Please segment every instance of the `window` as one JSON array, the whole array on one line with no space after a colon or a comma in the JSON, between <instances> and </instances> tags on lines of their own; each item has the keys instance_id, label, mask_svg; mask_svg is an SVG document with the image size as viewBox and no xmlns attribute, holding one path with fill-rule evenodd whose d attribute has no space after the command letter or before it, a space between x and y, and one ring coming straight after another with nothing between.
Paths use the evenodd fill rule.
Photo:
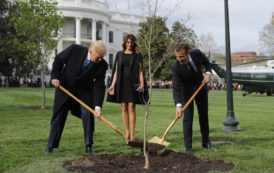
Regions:
<instances>
[{"instance_id":1,"label":"window","mask_svg":"<svg viewBox=\"0 0 274 173\"><path fill-rule=\"evenodd\" d=\"M114 35L113 31L109 31L109 43L113 43L114 41Z\"/></svg>"},{"instance_id":2,"label":"window","mask_svg":"<svg viewBox=\"0 0 274 173\"><path fill-rule=\"evenodd\" d=\"M109 68L112 69L113 69L113 54L109 54Z\"/></svg>"}]
</instances>

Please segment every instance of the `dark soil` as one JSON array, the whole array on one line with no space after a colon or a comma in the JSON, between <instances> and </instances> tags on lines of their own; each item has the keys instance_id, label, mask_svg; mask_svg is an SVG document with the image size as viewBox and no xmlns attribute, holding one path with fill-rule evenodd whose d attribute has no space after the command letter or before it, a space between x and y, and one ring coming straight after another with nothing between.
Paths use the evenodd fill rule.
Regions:
<instances>
[{"instance_id":1,"label":"dark soil","mask_svg":"<svg viewBox=\"0 0 274 173\"><path fill-rule=\"evenodd\" d=\"M226 163L222 160L216 160L200 159L193 155L188 155L185 153L179 153L169 150L167 150L161 154L150 154L150 169L146 170L143 168L145 161L143 154L141 153L137 155L99 155L84 157L70 161L66 162L64 166L69 171L91 172L98 173L161 173L204 173L208 172L212 170L217 170L225 172L230 170L234 167L234 163Z\"/></svg>"},{"instance_id":2,"label":"dark soil","mask_svg":"<svg viewBox=\"0 0 274 173\"><path fill-rule=\"evenodd\" d=\"M155 143L151 143L147 142L146 145L147 150L151 153L156 153L161 150L165 148L166 148L166 146L159 144ZM133 141L129 141L127 145L132 147L139 148L142 150L143 148L144 143L143 140L135 140Z\"/></svg>"}]
</instances>

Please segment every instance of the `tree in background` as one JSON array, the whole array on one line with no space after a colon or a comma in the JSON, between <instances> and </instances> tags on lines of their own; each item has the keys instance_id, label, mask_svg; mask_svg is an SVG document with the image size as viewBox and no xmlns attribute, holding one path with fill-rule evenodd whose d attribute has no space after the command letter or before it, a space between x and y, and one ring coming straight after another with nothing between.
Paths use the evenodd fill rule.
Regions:
<instances>
[{"instance_id":1,"label":"tree in background","mask_svg":"<svg viewBox=\"0 0 274 173\"><path fill-rule=\"evenodd\" d=\"M208 33L203 33L199 36L199 40L198 44L199 44L198 48L202 50L208 58L210 61L214 61L219 64L225 64L225 56L224 51L225 53L225 49L223 46L219 46L216 42L212 32L206 32Z\"/></svg>"},{"instance_id":2,"label":"tree in background","mask_svg":"<svg viewBox=\"0 0 274 173\"><path fill-rule=\"evenodd\" d=\"M4 1L0 1L0 16L1 14L0 23L0 72L6 76L10 76L14 75L15 77L19 77L24 76L29 74L36 65L36 61L32 59L32 51L31 51L33 43L29 43L27 36L18 36L13 23L11 23L11 16L12 12L17 10L17 4L12 3L6 0L2 0Z\"/></svg>"},{"instance_id":3,"label":"tree in background","mask_svg":"<svg viewBox=\"0 0 274 173\"><path fill-rule=\"evenodd\" d=\"M138 40L141 40L141 38L148 38L150 33L152 35L150 44L151 50L150 54L152 59L151 64L151 68L156 70L152 73L155 80L171 80L171 71L170 73L171 64L174 62L175 58L171 58L173 55L173 50L171 54L170 53L170 48L179 42L185 42L189 43L192 47L196 47L198 43L197 37L194 31L186 26L181 22L177 21L173 24L171 32L169 30L167 26L166 27L166 22L167 18L158 16L148 16L146 21L140 24L140 29L138 33ZM141 44L141 50L144 57L149 57L148 56L148 50L145 44ZM144 58L144 68L148 70L148 63L149 63L147 58ZM170 56L165 56L167 52Z\"/></svg>"},{"instance_id":4,"label":"tree in background","mask_svg":"<svg viewBox=\"0 0 274 173\"><path fill-rule=\"evenodd\" d=\"M274 55L274 16L272 16L272 19L270 23L265 25L263 28L263 30L259 33L260 35L259 41L263 44L264 48L265 46L267 51L270 55Z\"/></svg>"},{"instance_id":5,"label":"tree in background","mask_svg":"<svg viewBox=\"0 0 274 173\"><path fill-rule=\"evenodd\" d=\"M188 43L192 48L195 48L196 47L198 43L198 39L194 31L190 28L186 27L186 25L181 22L177 21L173 23L170 34L169 35L169 44L174 45L177 43L182 42ZM173 51L172 51L170 56L166 58L167 59L163 62L161 68L160 66L161 72L159 80L171 80L171 67L174 61L175 61L175 57Z\"/></svg>"},{"instance_id":6,"label":"tree in background","mask_svg":"<svg viewBox=\"0 0 274 173\"><path fill-rule=\"evenodd\" d=\"M139 41L140 40L144 40L142 38L146 39L150 38L152 40L149 40L150 44L150 50L149 50L145 47L149 45L143 44L141 41L140 48L141 46L141 51L144 57L148 57L150 53L151 58L151 68L154 69L157 67L162 58L162 55L166 52L167 46L169 43L169 30L167 26L166 27L166 22L167 18L162 17L153 15L147 17L145 22L140 23L140 29L137 36ZM161 69L163 68L159 68L158 71L155 72L154 77L157 79L161 79ZM149 63L148 58L144 58L144 69L148 69ZM147 73L149 71L147 70L146 70Z\"/></svg>"},{"instance_id":7,"label":"tree in background","mask_svg":"<svg viewBox=\"0 0 274 173\"><path fill-rule=\"evenodd\" d=\"M56 47L59 36L59 31L63 25L63 20L62 16L58 13L57 8L57 2L53 0L42 1L38 0L31 0L27 1L18 1L18 9L12 13L12 20L11 20L15 27L17 36L19 38L25 38L29 44L31 48L31 54L34 56L29 58L35 61L39 62L38 70L39 70L41 74L42 83L42 104L41 108L44 109L45 107L45 75L49 61Z\"/></svg>"},{"instance_id":8,"label":"tree in background","mask_svg":"<svg viewBox=\"0 0 274 173\"><path fill-rule=\"evenodd\" d=\"M215 41L213 34L210 32L206 33L202 33L199 38L199 48L206 54L208 58L211 58L212 54L217 52L218 47L216 42Z\"/></svg>"},{"instance_id":9,"label":"tree in background","mask_svg":"<svg viewBox=\"0 0 274 173\"><path fill-rule=\"evenodd\" d=\"M197 47L198 43L198 39L195 33L192 29L185 26L182 22L177 21L173 23L172 29L171 34L170 34L172 38L173 39L177 42L183 42L187 43L193 48Z\"/></svg>"},{"instance_id":10,"label":"tree in background","mask_svg":"<svg viewBox=\"0 0 274 173\"><path fill-rule=\"evenodd\" d=\"M13 44L10 44L10 41L9 41L12 34L14 32L12 27L9 24L9 20L10 16L9 11L11 7L10 6L9 2L7 0L3 0L1 1L0 2L0 44L0 73L2 73L6 75L9 75L12 70L12 69L9 64L10 64L9 61L10 58L8 48Z\"/></svg>"}]
</instances>

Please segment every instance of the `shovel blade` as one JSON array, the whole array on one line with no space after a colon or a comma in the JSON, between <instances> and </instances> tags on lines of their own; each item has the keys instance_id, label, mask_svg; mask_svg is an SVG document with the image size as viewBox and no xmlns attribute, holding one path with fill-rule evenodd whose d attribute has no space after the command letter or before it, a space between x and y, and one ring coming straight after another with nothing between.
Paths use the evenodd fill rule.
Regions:
<instances>
[{"instance_id":1,"label":"shovel blade","mask_svg":"<svg viewBox=\"0 0 274 173\"><path fill-rule=\"evenodd\" d=\"M167 147L170 143L166 141L165 141L162 139L156 136L153 137L153 138L149 140L150 143L154 143L166 146Z\"/></svg>"},{"instance_id":2,"label":"shovel blade","mask_svg":"<svg viewBox=\"0 0 274 173\"><path fill-rule=\"evenodd\" d=\"M127 145L132 147L136 147L139 148L143 147L144 143L143 141L137 140L135 141L128 141Z\"/></svg>"},{"instance_id":3,"label":"shovel blade","mask_svg":"<svg viewBox=\"0 0 274 173\"><path fill-rule=\"evenodd\" d=\"M157 153L159 151L164 150L162 149L166 148L166 146L161 144L156 143L152 143L148 142L146 144L147 151L149 151L151 153ZM144 142L142 140L139 140L135 141L130 141L128 142L128 146L140 148L143 148Z\"/></svg>"}]
</instances>

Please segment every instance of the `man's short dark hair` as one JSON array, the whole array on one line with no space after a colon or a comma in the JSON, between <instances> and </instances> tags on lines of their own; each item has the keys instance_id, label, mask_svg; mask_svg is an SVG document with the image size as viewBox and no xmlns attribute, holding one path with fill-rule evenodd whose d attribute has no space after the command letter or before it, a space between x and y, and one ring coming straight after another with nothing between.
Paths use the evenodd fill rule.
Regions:
<instances>
[{"instance_id":1,"label":"man's short dark hair","mask_svg":"<svg viewBox=\"0 0 274 173\"><path fill-rule=\"evenodd\" d=\"M185 50L187 53L190 49L190 46L186 43L178 43L175 47L175 51L178 52Z\"/></svg>"}]
</instances>

